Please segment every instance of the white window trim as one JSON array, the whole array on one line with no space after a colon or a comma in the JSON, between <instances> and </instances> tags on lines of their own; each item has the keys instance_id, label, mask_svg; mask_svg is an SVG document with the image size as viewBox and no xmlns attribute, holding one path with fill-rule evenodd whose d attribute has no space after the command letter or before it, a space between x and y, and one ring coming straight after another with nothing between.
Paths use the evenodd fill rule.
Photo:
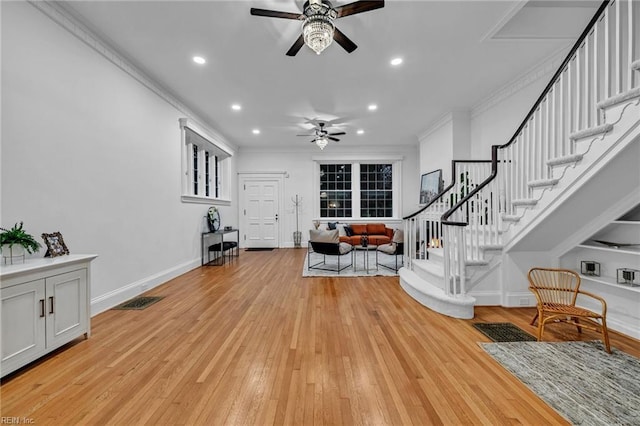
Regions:
<instances>
[{"instance_id":1,"label":"white window trim","mask_svg":"<svg viewBox=\"0 0 640 426\"><path fill-rule=\"evenodd\" d=\"M213 204L216 205L231 205L231 169L229 163L229 159L234 155L234 151L230 147L214 138L191 120L184 118L179 119L181 134L181 154L182 190L181 201L187 203ZM199 186L204 193L205 187L205 158L204 151L209 152L210 159L210 178L215 180L215 172L211 172L215 165L214 157L220 152L224 153L226 157L218 162L218 175L220 180L219 197L215 197L215 182L210 181L210 195L208 196L194 194L193 187L193 169L192 165L193 157L193 144L187 143L187 128L201 137L204 141L205 145L199 147L201 154L198 159L199 165Z\"/></svg>"},{"instance_id":2,"label":"white window trim","mask_svg":"<svg viewBox=\"0 0 640 426\"><path fill-rule=\"evenodd\" d=\"M404 156L369 156L365 157L355 156L325 157L311 157L316 164L314 168L314 215L316 220L325 221L331 220L361 222L371 222L372 220L389 221L396 221L402 219L401 211L402 165ZM360 216L360 164L382 164L389 163L393 165L392 179L393 201L392 205L393 217L388 217L374 218L368 217L364 218ZM352 217L321 217L320 212L320 202L318 194L320 193L320 164L352 164ZM357 192L357 197L353 196Z\"/></svg>"}]
</instances>

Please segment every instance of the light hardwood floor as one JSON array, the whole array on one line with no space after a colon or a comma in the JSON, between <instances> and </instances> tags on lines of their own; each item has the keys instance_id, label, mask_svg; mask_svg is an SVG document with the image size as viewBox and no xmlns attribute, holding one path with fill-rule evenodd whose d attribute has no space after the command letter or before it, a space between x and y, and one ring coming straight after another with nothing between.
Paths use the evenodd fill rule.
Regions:
<instances>
[{"instance_id":1,"label":"light hardwood floor","mask_svg":"<svg viewBox=\"0 0 640 426\"><path fill-rule=\"evenodd\" d=\"M110 310L93 318L91 339L78 341L3 380L1 390L1 415L27 418L39 425L111 424L115 425L158 424L373 424L414 425L503 424L566 424L564 419L488 356L477 343L489 341L471 326L474 321L512 322L535 335L535 328L527 324L534 314L533 308L508 309L493 307L477 307L475 320L459 320L441 316L416 303L399 288L398 277L332 278L301 278L305 250L281 249L270 252L242 252L239 258L224 266L198 268L147 293L166 298L143 311ZM594 340L599 336L587 330L581 335L568 326L551 326L546 334L548 339ZM640 357L640 342L612 333L612 346Z\"/></svg>"}]
</instances>

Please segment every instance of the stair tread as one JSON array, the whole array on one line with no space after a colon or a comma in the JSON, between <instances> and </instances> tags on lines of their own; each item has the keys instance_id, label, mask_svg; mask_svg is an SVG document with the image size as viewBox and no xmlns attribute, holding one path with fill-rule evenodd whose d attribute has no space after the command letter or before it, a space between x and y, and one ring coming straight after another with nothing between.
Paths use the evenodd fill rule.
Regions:
<instances>
[{"instance_id":1,"label":"stair tread","mask_svg":"<svg viewBox=\"0 0 640 426\"><path fill-rule=\"evenodd\" d=\"M569 138L574 141L577 140L593 136L602 134L608 132L613 129L613 125L608 123L594 127L586 129L570 134Z\"/></svg>"},{"instance_id":2,"label":"stair tread","mask_svg":"<svg viewBox=\"0 0 640 426\"><path fill-rule=\"evenodd\" d=\"M530 181L527 185L532 188L537 188L556 185L559 181L559 179L542 179L540 180Z\"/></svg>"},{"instance_id":3,"label":"stair tread","mask_svg":"<svg viewBox=\"0 0 640 426\"><path fill-rule=\"evenodd\" d=\"M640 96L640 87L637 87L626 92L616 95L604 100L597 103L597 108L602 109L615 105Z\"/></svg>"},{"instance_id":4,"label":"stair tread","mask_svg":"<svg viewBox=\"0 0 640 426\"><path fill-rule=\"evenodd\" d=\"M413 260L414 269L417 268L421 269L433 275L444 278L444 268L443 264L431 262L427 260L415 259L417 260Z\"/></svg>"},{"instance_id":5,"label":"stair tread","mask_svg":"<svg viewBox=\"0 0 640 426\"><path fill-rule=\"evenodd\" d=\"M548 166L552 166L563 165L573 163L579 161L583 158L583 154L572 154L567 156L559 157L546 161Z\"/></svg>"},{"instance_id":6,"label":"stair tread","mask_svg":"<svg viewBox=\"0 0 640 426\"><path fill-rule=\"evenodd\" d=\"M537 200L535 199L518 199L512 201L512 205L517 206L531 206L537 204Z\"/></svg>"},{"instance_id":7,"label":"stair tread","mask_svg":"<svg viewBox=\"0 0 640 426\"><path fill-rule=\"evenodd\" d=\"M521 216L515 215L502 215L502 219L503 221L507 221L516 222L520 220Z\"/></svg>"}]
</instances>

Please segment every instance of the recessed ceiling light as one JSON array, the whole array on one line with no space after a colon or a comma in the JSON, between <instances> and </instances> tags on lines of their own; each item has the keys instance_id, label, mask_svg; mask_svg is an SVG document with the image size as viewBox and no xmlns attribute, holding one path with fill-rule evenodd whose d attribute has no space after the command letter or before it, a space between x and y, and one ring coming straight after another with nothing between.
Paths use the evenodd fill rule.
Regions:
<instances>
[{"instance_id":1,"label":"recessed ceiling light","mask_svg":"<svg viewBox=\"0 0 640 426\"><path fill-rule=\"evenodd\" d=\"M205 64L206 62L205 58L204 58L200 56L195 56L192 58L195 63L201 65Z\"/></svg>"},{"instance_id":2,"label":"recessed ceiling light","mask_svg":"<svg viewBox=\"0 0 640 426\"><path fill-rule=\"evenodd\" d=\"M359 129L358 131L357 129L357 134L362 135L360 134L364 134L364 130L363 129Z\"/></svg>"},{"instance_id":3,"label":"recessed ceiling light","mask_svg":"<svg viewBox=\"0 0 640 426\"><path fill-rule=\"evenodd\" d=\"M233 110L238 111L242 109L241 105L237 104L232 104L231 107Z\"/></svg>"},{"instance_id":4,"label":"recessed ceiling light","mask_svg":"<svg viewBox=\"0 0 640 426\"><path fill-rule=\"evenodd\" d=\"M391 65L396 66L397 66L403 63L403 59L399 57L395 58L394 58L390 61Z\"/></svg>"},{"instance_id":5,"label":"recessed ceiling light","mask_svg":"<svg viewBox=\"0 0 640 426\"><path fill-rule=\"evenodd\" d=\"M376 104L371 104L368 106L368 110L373 111L378 109L376 108L378 108Z\"/></svg>"},{"instance_id":6,"label":"recessed ceiling light","mask_svg":"<svg viewBox=\"0 0 640 426\"><path fill-rule=\"evenodd\" d=\"M256 135L260 134L260 130L258 129L254 129L253 128L252 133Z\"/></svg>"}]
</instances>

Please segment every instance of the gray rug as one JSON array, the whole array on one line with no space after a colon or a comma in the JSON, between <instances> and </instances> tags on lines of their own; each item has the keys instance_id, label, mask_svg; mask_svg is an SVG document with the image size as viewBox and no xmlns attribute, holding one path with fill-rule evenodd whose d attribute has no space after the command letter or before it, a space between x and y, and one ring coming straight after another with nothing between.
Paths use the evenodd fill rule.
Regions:
<instances>
[{"instance_id":1,"label":"gray rug","mask_svg":"<svg viewBox=\"0 0 640 426\"><path fill-rule=\"evenodd\" d=\"M607 354L600 342L510 342L506 343L480 343L484 350L558 412L574 425L640 425L640 359L614 349L612 354Z\"/></svg>"},{"instance_id":2,"label":"gray rug","mask_svg":"<svg viewBox=\"0 0 640 426\"><path fill-rule=\"evenodd\" d=\"M309 270L307 266L308 256L305 256L305 260L302 272L302 277L324 277L328 276L335 277L379 276L397 276L398 274L392 270L385 268L381 266L376 269L375 253L371 251L369 259L369 272L366 271L364 261L364 253L358 252L356 255L356 268L350 266L342 270L339 274L335 271L329 271L317 269L313 269ZM326 261L327 265L322 267L337 269L337 256L327 256ZM387 265L394 266L393 256L380 254L379 262ZM340 260L340 266L342 267L352 262L351 255L344 255ZM311 262L314 264L322 260L322 255L311 253Z\"/></svg>"}]
</instances>

